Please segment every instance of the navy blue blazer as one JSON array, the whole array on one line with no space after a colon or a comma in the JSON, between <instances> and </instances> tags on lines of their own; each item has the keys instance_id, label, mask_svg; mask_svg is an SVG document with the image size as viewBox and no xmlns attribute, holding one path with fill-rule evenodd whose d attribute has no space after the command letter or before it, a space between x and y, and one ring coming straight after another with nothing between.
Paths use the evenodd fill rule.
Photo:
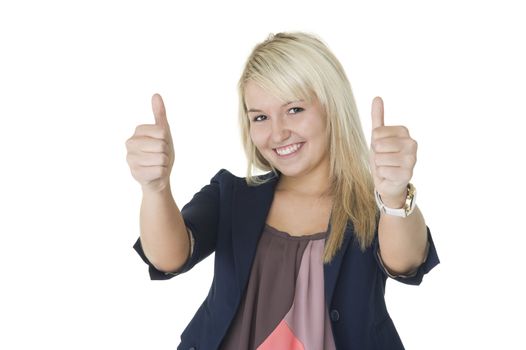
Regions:
<instances>
[{"instance_id":1,"label":"navy blue blazer","mask_svg":"<svg viewBox=\"0 0 526 350\"><path fill-rule=\"evenodd\" d=\"M148 266L151 280L168 279L187 271L215 251L214 277L208 295L195 314L193 318L181 335L181 342L177 349L200 349L207 350L218 349L233 319L244 295L258 241L266 220L273 198L275 186L279 177L270 172L261 176L272 179L265 184L258 186L248 186L243 178L238 177L222 168L181 210L186 226L191 229L195 239L193 254L176 273L167 273L157 270L145 256L139 238L133 247ZM384 296L387 274L378 256L378 236L376 231L374 243L362 253L354 236L352 223L350 219L345 232L343 244L331 263L324 265L325 296L331 320L336 349L348 350L353 349L363 350L400 349L404 348L386 307ZM427 259L412 277L392 277L406 284L419 285L423 276L440 262L428 226L427 228L429 247Z\"/></svg>"}]
</instances>

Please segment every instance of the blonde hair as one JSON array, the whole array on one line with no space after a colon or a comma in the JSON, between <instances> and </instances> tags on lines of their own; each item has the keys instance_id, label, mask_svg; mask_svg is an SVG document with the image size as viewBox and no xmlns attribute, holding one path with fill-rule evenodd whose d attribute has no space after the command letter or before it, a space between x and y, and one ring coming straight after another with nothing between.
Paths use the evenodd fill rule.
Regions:
<instances>
[{"instance_id":1,"label":"blonde hair","mask_svg":"<svg viewBox=\"0 0 526 350\"><path fill-rule=\"evenodd\" d=\"M301 99L310 101L314 98L318 99L327 119L326 137L329 141L330 171L330 193L333 197L330 231L325 248L323 259L325 263L329 263L341 246L348 221L352 221L355 235L363 252L373 241L378 212L374 197L374 187L369 164L369 150L362 129L350 84L340 63L325 44L316 35L299 32L285 32L270 35L266 40L255 46L246 63L238 84L239 100L239 120L243 147L248 161L246 181L249 186L256 186L269 181L252 174L253 168L272 172L277 175L279 171L262 156L253 143L250 136L250 125L245 102L245 89L247 82L253 81L264 89L286 101Z\"/></svg>"}]
</instances>

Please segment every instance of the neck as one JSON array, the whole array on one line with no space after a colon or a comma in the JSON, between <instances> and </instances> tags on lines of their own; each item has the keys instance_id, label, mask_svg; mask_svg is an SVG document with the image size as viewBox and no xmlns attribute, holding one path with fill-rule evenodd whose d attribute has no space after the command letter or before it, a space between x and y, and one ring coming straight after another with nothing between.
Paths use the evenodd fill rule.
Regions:
<instances>
[{"instance_id":1,"label":"neck","mask_svg":"<svg viewBox=\"0 0 526 350\"><path fill-rule=\"evenodd\" d=\"M330 185L329 174L328 170L323 172L311 173L307 175L293 176L288 176L283 174L282 173L276 186L276 191L282 191L297 195L318 198L327 198L331 197L330 192Z\"/></svg>"}]
</instances>

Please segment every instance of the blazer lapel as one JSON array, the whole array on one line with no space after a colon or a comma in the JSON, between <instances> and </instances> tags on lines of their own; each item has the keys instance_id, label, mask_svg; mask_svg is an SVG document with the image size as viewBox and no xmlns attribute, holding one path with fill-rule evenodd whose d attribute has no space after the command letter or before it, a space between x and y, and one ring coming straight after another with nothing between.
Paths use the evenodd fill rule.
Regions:
<instances>
[{"instance_id":1,"label":"blazer lapel","mask_svg":"<svg viewBox=\"0 0 526 350\"><path fill-rule=\"evenodd\" d=\"M339 274L340 269L344 256L349 245L352 240L351 238L353 234L352 224L347 224L341 248L338 251L329 264L324 264L324 273L325 295L326 302L329 307L331 304L332 298Z\"/></svg>"},{"instance_id":2,"label":"blazer lapel","mask_svg":"<svg viewBox=\"0 0 526 350\"><path fill-rule=\"evenodd\" d=\"M279 177L270 172L261 176L264 178L271 178L268 182L262 185L250 187L246 183L244 179L234 187L232 221L232 238L234 261L238 284L239 295L242 296L243 290L247 282L253 260L255 256L258 241L263 230L274 195L276 185Z\"/></svg>"}]
</instances>

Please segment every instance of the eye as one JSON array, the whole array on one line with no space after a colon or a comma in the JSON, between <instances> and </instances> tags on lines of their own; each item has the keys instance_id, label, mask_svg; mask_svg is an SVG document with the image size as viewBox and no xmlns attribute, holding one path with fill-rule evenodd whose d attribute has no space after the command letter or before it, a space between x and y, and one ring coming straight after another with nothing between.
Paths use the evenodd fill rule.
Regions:
<instances>
[{"instance_id":1,"label":"eye","mask_svg":"<svg viewBox=\"0 0 526 350\"><path fill-rule=\"evenodd\" d=\"M289 109L289 112L293 110L297 110L291 114L296 114L303 111L304 109L300 107L291 107L293 108Z\"/></svg>"},{"instance_id":2,"label":"eye","mask_svg":"<svg viewBox=\"0 0 526 350\"><path fill-rule=\"evenodd\" d=\"M259 118L262 117L263 117L267 118L266 117L265 115L259 115L255 117L251 120L258 122L256 121L261 121L257 119Z\"/></svg>"}]
</instances>

